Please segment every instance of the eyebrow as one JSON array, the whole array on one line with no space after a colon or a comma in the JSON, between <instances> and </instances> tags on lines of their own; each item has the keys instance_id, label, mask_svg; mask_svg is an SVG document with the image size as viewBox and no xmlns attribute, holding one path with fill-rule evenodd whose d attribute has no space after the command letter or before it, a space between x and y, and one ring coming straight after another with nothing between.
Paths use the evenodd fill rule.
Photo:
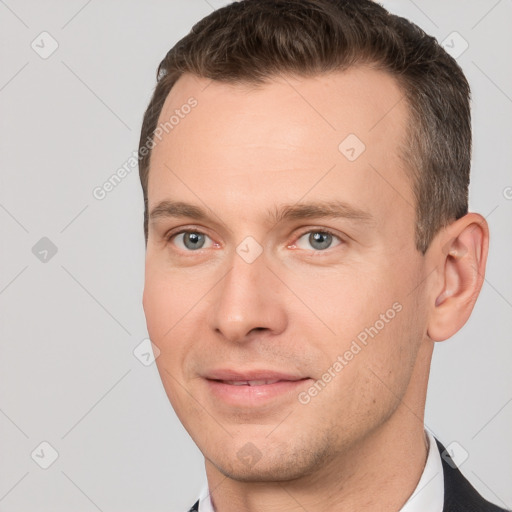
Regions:
<instances>
[{"instance_id":1,"label":"eyebrow","mask_svg":"<svg viewBox=\"0 0 512 512\"><path fill-rule=\"evenodd\" d=\"M358 208L342 201L335 200L333 201L328 201L288 204L276 206L272 209L267 210L267 217L270 222L278 223L283 221L298 220L317 218L342 218L368 224L374 222L374 217L367 211ZM206 210L198 206L180 201L162 200L151 211L149 217L151 223L163 218L189 218L200 221L205 221L211 219Z\"/></svg>"}]
</instances>

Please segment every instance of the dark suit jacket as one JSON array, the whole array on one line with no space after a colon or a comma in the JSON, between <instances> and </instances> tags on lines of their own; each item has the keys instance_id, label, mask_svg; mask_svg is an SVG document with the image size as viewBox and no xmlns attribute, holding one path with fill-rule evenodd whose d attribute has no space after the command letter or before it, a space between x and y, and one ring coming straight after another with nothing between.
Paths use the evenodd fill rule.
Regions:
<instances>
[{"instance_id":1,"label":"dark suit jacket","mask_svg":"<svg viewBox=\"0 0 512 512\"><path fill-rule=\"evenodd\" d=\"M441 455L444 475L444 503L443 512L506 512L506 509L501 508L485 500L473 487L463 475L458 468L451 466L455 466L447 451L445 454L445 447L436 439L437 444ZM198 500L188 512L198 512Z\"/></svg>"},{"instance_id":2,"label":"dark suit jacket","mask_svg":"<svg viewBox=\"0 0 512 512\"><path fill-rule=\"evenodd\" d=\"M485 500L473 487L458 469L450 464L448 460L455 466L447 451L444 455L442 455L445 451L445 447L436 439L439 450L442 456L442 460L444 476L444 503L443 512L504 512L506 509L501 508Z\"/></svg>"}]
</instances>

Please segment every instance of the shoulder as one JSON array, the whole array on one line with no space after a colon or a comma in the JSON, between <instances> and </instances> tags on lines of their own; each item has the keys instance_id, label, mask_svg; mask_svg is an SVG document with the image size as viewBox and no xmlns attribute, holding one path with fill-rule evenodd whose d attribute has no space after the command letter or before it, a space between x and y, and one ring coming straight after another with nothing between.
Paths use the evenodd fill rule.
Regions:
<instances>
[{"instance_id":1,"label":"shoulder","mask_svg":"<svg viewBox=\"0 0 512 512\"><path fill-rule=\"evenodd\" d=\"M491 503L482 497L460 471L441 442L436 439L439 451L441 455L444 477L444 507L443 512L507 512L506 509L501 508Z\"/></svg>"}]
</instances>

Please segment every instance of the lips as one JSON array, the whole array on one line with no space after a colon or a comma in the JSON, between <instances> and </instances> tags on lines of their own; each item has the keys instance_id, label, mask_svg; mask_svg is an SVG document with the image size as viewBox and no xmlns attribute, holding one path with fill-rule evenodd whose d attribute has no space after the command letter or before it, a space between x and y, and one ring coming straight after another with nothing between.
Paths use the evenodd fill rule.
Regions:
<instances>
[{"instance_id":1,"label":"lips","mask_svg":"<svg viewBox=\"0 0 512 512\"><path fill-rule=\"evenodd\" d=\"M219 404L239 409L252 410L256 409L261 411L260 406L283 406L285 402L293 403L297 394L311 378L294 374L290 374L269 370L249 370L241 372L228 369L220 369L206 373L204 377L208 392L212 398Z\"/></svg>"},{"instance_id":2,"label":"lips","mask_svg":"<svg viewBox=\"0 0 512 512\"><path fill-rule=\"evenodd\" d=\"M264 380L248 380L244 381L230 380L222 380L223 383L226 384L238 386L245 385L254 386L258 386L270 384L273 384L280 381L278 380L268 380L262 379Z\"/></svg>"},{"instance_id":3,"label":"lips","mask_svg":"<svg viewBox=\"0 0 512 512\"><path fill-rule=\"evenodd\" d=\"M232 383L235 385L262 385L262 383L271 383L281 381L295 381L307 378L300 375L289 374L277 371L263 369L261 370L247 370L242 372L229 369L218 369L206 372L204 376L208 379L220 381L227 383Z\"/></svg>"}]
</instances>

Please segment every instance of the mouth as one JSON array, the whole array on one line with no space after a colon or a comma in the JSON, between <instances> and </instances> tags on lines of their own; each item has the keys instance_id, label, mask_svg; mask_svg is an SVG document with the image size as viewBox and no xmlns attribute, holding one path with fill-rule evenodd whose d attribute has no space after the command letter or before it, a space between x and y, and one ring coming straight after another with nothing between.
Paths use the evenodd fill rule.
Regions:
<instances>
[{"instance_id":1,"label":"mouth","mask_svg":"<svg viewBox=\"0 0 512 512\"><path fill-rule=\"evenodd\" d=\"M216 380L217 382L221 382L225 384L237 386L260 386L265 385L274 384L278 382L284 382L287 380L281 380L277 379L271 380L267 380Z\"/></svg>"},{"instance_id":2,"label":"mouth","mask_svg":"<svg viewBox=\"0 0 512 512\"><path fill-rule=\"evenodd\" d=\"M305 383L312 380L311 378L291 375L277 374L273 372L262 372L258 375L241 374L229 372L216 372L205 378L208 391L214 400L228 406L240 408L255 408L265 405L281 403L288 401L294 402L301 388L305 387Z\"/></svg>"}]
</instances>

